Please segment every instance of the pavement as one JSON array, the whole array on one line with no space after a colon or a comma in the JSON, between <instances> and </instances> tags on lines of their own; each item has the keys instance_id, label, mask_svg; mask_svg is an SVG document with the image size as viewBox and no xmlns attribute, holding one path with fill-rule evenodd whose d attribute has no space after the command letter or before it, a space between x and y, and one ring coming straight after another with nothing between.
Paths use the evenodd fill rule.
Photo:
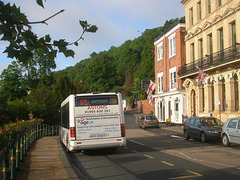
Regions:
<instances>
[{"instance_id":1,"label":"pavement","mask_svg":"<svg viewBox=\"0 0 240 180\"><path fill-rule=\"evenodd\" d=\"M47 137L43 137L39 139L30 147L29 151L25 157L24 156L24 161L20 163L20 167L17 171L17 180L42 180L40 179L49 180L75 180L79 179L78 177L72 168L65 153L62 145L60 141L60 136L49 136ZM178 132L182 132L182 126L167 126L163 124L161 127L161 129Z\"/></svg>"},{"instance_id":2,"label":"pavement","mask_svg":"<svg viewBox=\"0 0 240 180\"><path fill-rule=\"evenodd\" d=\"M24 161L20 163L20 168L18 169L16 174L17 180L39 180L43 179L44 180L78 180L77 176L73 170L63 149L59 136L46 136L48 137L43 137L37 140L32 145L24 158Z\"/></svg>"}]
</instances>

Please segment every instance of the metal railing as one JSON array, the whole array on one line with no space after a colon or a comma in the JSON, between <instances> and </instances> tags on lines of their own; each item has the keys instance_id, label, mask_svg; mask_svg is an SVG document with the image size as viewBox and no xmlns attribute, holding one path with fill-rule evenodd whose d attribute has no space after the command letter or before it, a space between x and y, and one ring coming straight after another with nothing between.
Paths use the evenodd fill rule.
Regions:
<instances>
[{"instance_id":1,"label":"metal railing","mask_svg":"<svg viewBox=\"0 0 240 180\"><path fill-rule=\"evenodd\" d=\"M44 136L55 136L59 135L59 126L53 126L47 125L40 123L38 123L33 126L26 132L22 134L11 135L7 137L8 142L10 142L8 146L1 150L0 148L0 179L3 180L12 179L16 179L16 169L18 169L20 165L20 161L23 161L26 154L32 144L38 139Z\"/></svg>"},{"instance_id":2,"label":"metal railing","mask_svg":"<svg viewBox=\"0 0 240 180\"><path fill-rule=\"evenodd\" d=\"M201 69L203 69L219 65L225 63L231 62L235 60L240 58L240 45L238 44L235 45L230 47L223 50L210 55L206 55L206 56L190 63L186 64L181 67L179 67L178 72L179 77L196 72L198 71L198 67Z\"/></svg>"}]
</instances>

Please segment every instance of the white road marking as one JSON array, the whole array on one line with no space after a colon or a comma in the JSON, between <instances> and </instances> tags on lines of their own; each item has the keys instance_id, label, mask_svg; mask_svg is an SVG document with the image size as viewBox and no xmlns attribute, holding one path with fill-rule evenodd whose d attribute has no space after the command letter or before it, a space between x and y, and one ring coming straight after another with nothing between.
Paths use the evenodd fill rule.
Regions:
<instances>
[{"instance_id":1,"label":"white road marking","mask_svg":"<svg viewBox=\"0 0 240 180\"><path fill-rule=\"evenodd\" d=\"M140 145L144 146L144 144L138 142L130 139L129 141L130 141L139 145Z\"/></svg>"},{"instance_id":2,"label":"white road marking","mask_svg":"<svg viewBox=\"0 0 240 180\"><path fill-rule=\"evenodd\" d=\"M203 160L192 158L181 152L178 152L173 150L169 150L169 151L173 151L172 152L180 154L185 157L193 161L197 161L206 163L218 165L232 168L235 168L235 166L225 164L221 163L214 162L210 161Z\"/></svg>"},{"instance_id":3,"label":"white road marking","mask_svg":"<svg viewBox=\"0 0 240 180\"><path fill-rule=\"evenodd\" d=\"M171 135L172 138L185 139L183 137L174 135Z\"/></svg>"}]
</instances>

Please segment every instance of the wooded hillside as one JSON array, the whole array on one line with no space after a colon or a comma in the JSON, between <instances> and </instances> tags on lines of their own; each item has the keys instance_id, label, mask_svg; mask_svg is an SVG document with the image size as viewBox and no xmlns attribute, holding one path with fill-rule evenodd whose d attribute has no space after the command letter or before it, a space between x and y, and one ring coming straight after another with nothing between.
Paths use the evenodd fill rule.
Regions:
<instances>
[{"instance_id":1,"label":"wooded hillside","mask_svg":"<svg viewBox=\"0 0 240 180\"><path fill-rule=\"evenodd\" d=\"M147 29L142 35L137 38L133 40L128 40L120 46L116 47L112 46L108 51L99 52L98 54L94 52L90 55L90 58L82 60L73 67L69 67L65 69L53 73L56 80L60 75L64 74L75 84L80 83L87 88L83 90L88 92L97 91L103 92L114 91L121 91L122 87L132 90L141 90L141 79L150 79L154 80L154 39L163 33L170 27L180 19L176 18L165 22L164 26L159 27L152 29Z\"/></svg>"}]
</instances>

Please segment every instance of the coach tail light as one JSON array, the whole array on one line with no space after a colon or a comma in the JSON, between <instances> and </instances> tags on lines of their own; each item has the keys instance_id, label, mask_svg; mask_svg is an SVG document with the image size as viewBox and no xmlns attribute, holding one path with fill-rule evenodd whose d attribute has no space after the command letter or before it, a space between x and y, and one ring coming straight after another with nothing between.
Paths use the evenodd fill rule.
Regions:
<instances>
[{"instance_id":1,"label":"coach tail light","mask_svg":"<svg viewBox=\"0 0 240 180\"><path fill-rule=\"evenodd\" d=\"M121 124L121 137L125 137L125 124Z\"/></svg>"},{"instance_id":2,"label":"coach tail light","mask_svg":"<svg viewBox=\"0 0 240 180\"><path fill-rule=\"evenodd\" d=\"M75 127L70 127L70 138L71 140L75 140L76 138L76 131Z\"/></svg>"}]
</instances>

